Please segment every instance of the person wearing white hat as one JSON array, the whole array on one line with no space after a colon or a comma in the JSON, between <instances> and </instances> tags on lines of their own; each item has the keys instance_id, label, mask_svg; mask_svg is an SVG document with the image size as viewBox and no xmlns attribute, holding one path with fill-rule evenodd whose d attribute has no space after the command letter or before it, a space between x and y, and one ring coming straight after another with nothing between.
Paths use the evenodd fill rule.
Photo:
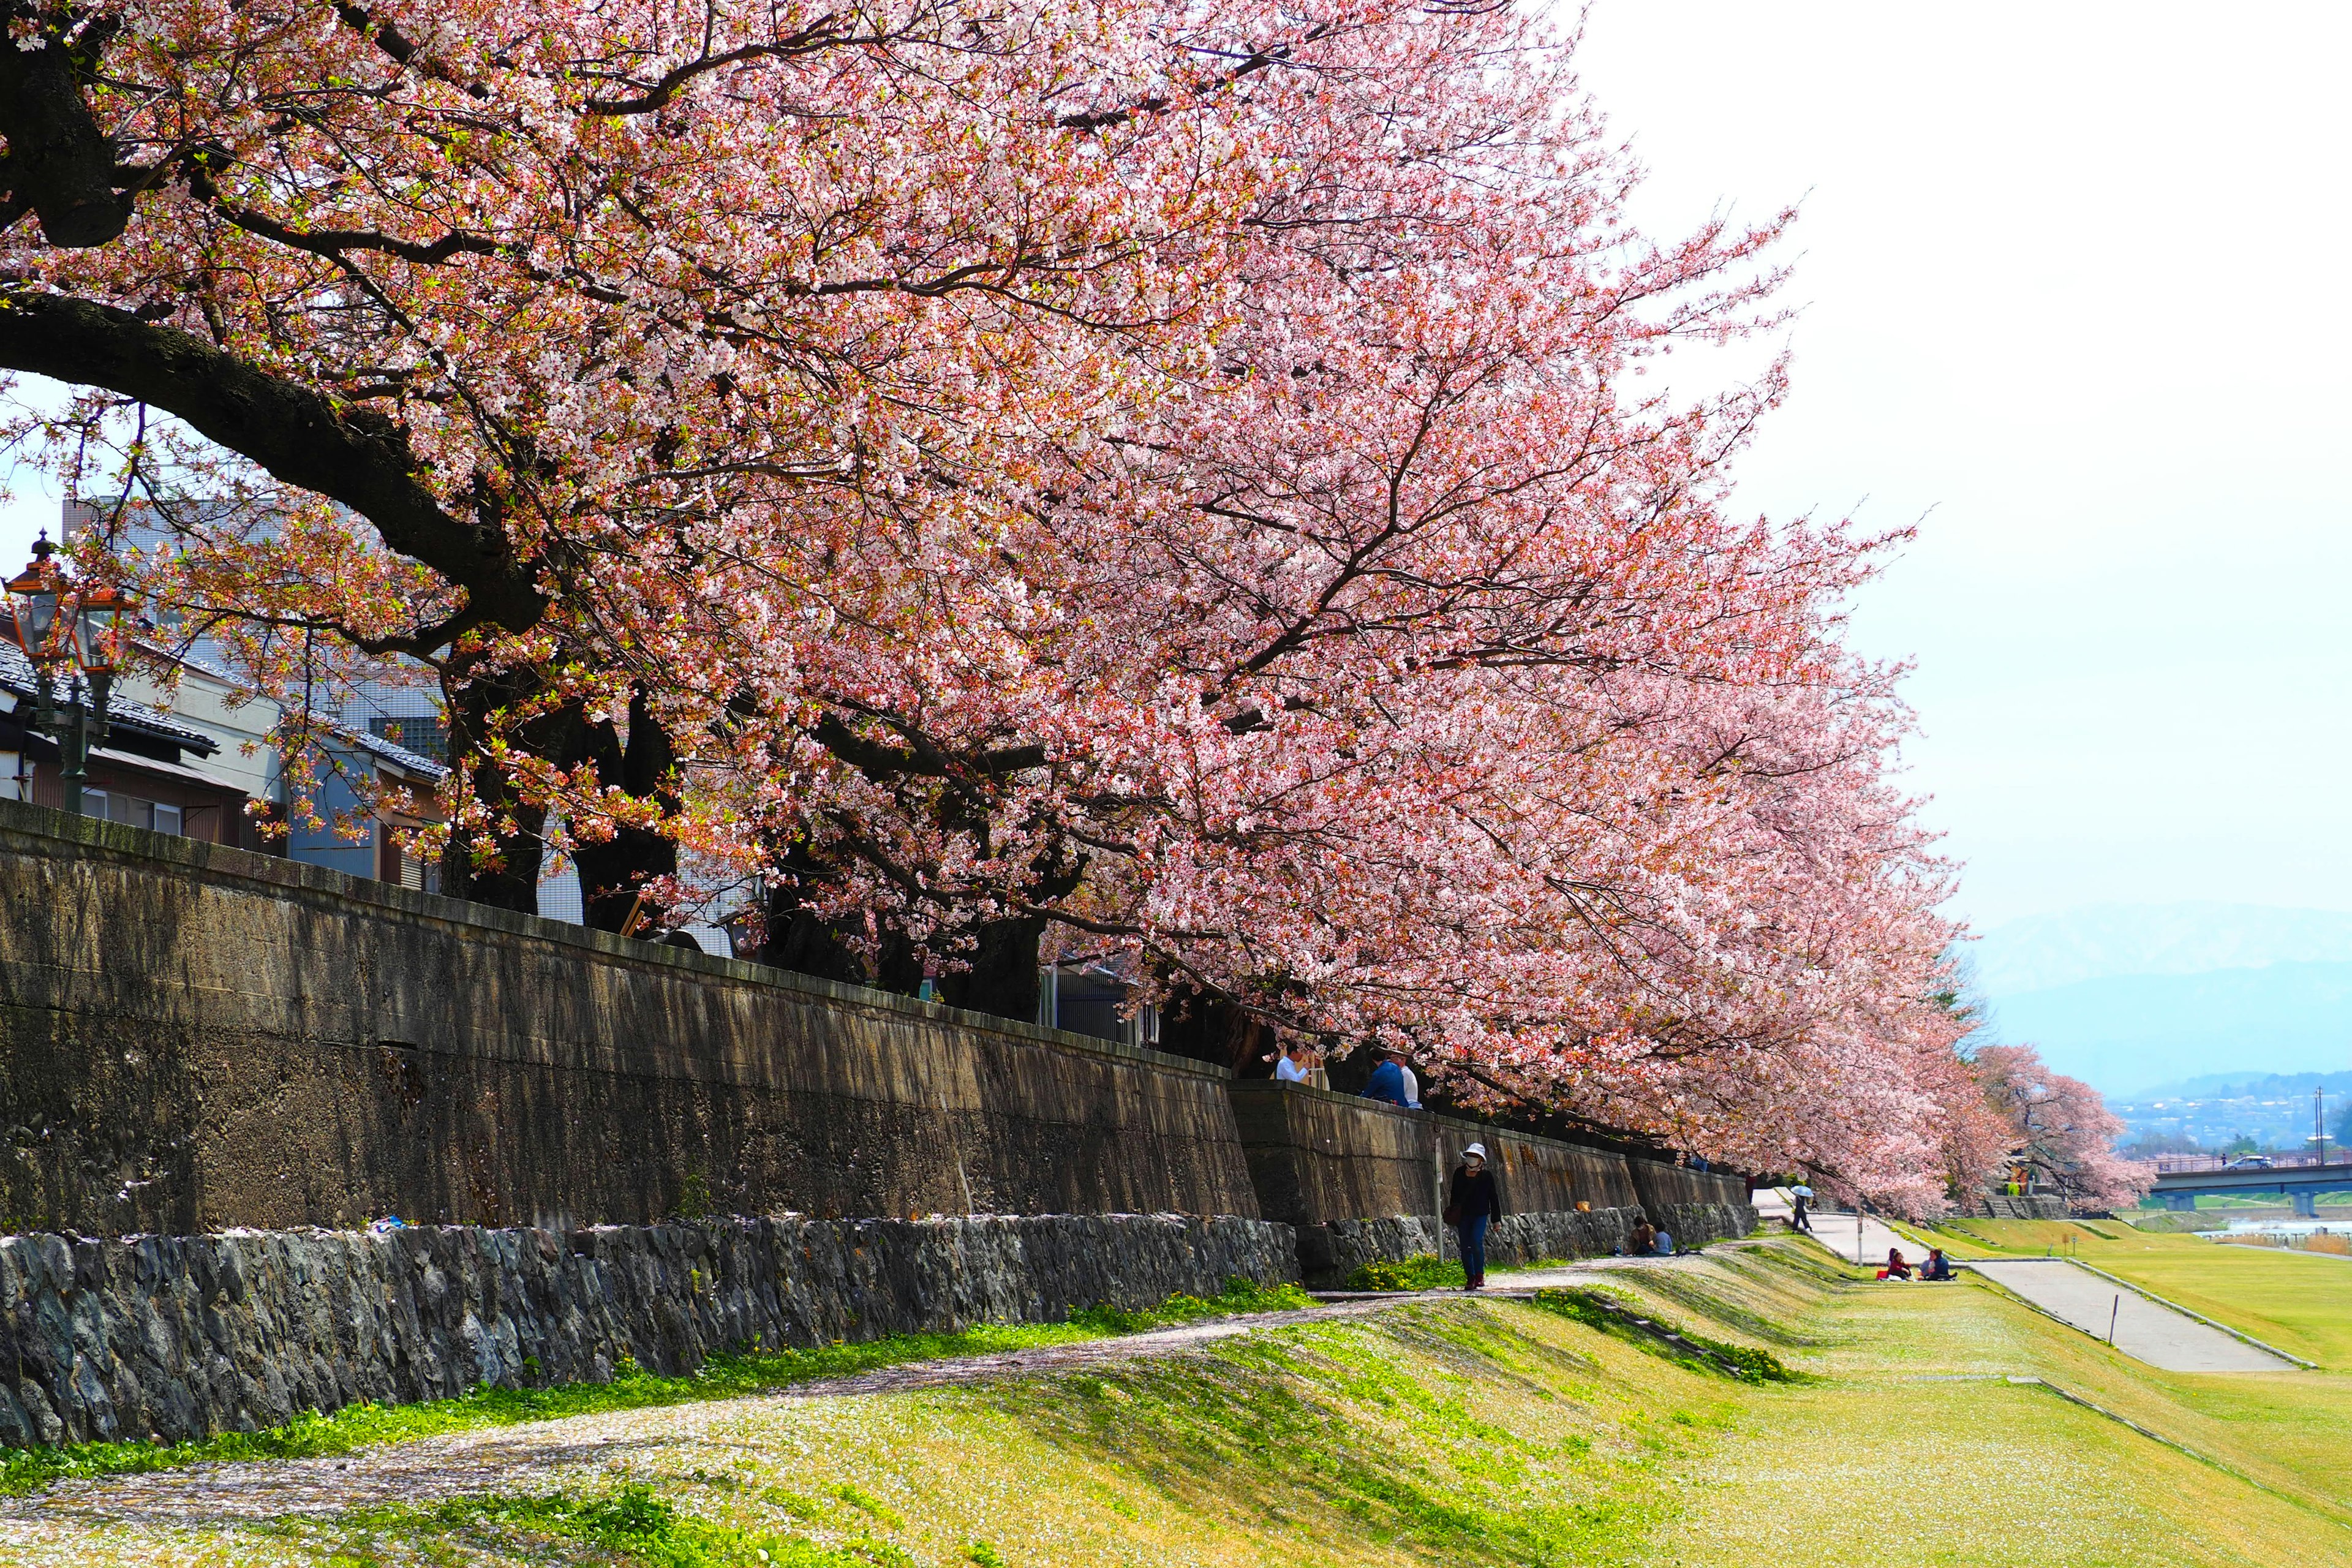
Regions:
<instances>
[{"instance_id":1,"label":"person wearing white hat","mask_svg":"<svg viewBox=\"0 0 2352 1568\"><path fill-rule=\"evenodd\" d=\"M1486 1152L1482 1142L1470 1143L1452 1176L1443 1222L1455 1228L1465 1277L1465 1290L1483 1289L1485 1271L1485 1242L1490 1222L1503 1216L1497 1182L1486 1166Z\"/></svg>"}]
</instances>

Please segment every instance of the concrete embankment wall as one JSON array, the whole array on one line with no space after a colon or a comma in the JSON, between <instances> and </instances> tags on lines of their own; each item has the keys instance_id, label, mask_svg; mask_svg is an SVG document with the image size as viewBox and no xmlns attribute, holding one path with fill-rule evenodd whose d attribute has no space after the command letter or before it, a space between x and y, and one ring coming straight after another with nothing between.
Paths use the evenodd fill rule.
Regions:
<instances>
[{"instance_id":1,"label":"concrete embankment wall","mask_svg":"<svg viewBox=\"0 0 2352 1568\"><path fill-rule=\"evenodd\" d=\"M1258 1214L1219 1070L1196 1062L432 896L274 858L0 802L0 1229L193 1235L233 1227L354 1226L377 1217L496 1226L653 1222L673 1214Z\"/></svg>"},{"instance_id":2,"label":"concrete embankment wall","mask_svg":"<svg viewBox=\"0 0 2352 1568\"><path fill-rule=\"evenodd\" d=\"M1212 1295L1235 1276L1267 1284L1297 1277L1289 1226L1245 1219L1097 1215L898 1221L739 1220L573 1231L417 1226L383 1234L303 1232L103 1240L42 1235L0 1238L0 1444L158 1437L173 1440L278 1425L302 1410L331 1411L357 1402L407 1403L462 1394L485 1383L511 1387L609 1379L624 1354L656 1373L690 1372L715 1350L800 1347L992 1321L1054 1321L1091 1304L1149 1307L1178 1292Z\"/></svg>"},{"instance_id":3,"label":"concrete embankment wall","mask_svg":"<svg viewBox=\"0 0 2352 1568\"><path fill-rule=\"evenodd\" d=\"M1744 1180L1428 1113L1409 1111L1310 1087L1259 1080L1229 1086L1237 1122L1264 1216L1297 1226L1302 1266L1310 1283L1339 1281L1364 1261L1438 1252L1443 1185L1469 1142L1485 1144L1507 1217L1490 1239L1490 1259L1497 1264L1605 1255L1618 1250L1640 1211L1692 1246L1746 1233L1755 1226Z\"/></svg>"}]
</instances>

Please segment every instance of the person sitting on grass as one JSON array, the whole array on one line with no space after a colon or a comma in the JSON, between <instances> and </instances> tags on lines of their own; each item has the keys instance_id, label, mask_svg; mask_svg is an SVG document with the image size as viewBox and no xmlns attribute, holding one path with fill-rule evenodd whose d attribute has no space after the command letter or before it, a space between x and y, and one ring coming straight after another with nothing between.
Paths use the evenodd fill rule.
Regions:
<instances>
[{"instance_id":1,"label":"person sitting on grass","mask_svg":"<svg viewBox=\"0 0 2352 1568\"><path fill-rule=\"evenodd\" d=\"M1941 1247L1933 1247L1929 1252L1921 1270L1921 1279L1931 1281L1951 1281L1956 1278L1949 1260Z\"/></svg>"},{"instance_id":2,"label":"person sitting on grass","mask_svg":"<svg viewBox=\"0 0 2352 1568\"><path fill-rule=\"evenodd\" d=\"M1628 1256L1645 1256L1654 1254L1658 1233L1643 1215L1637 1211L1634 1224L1628 1236L1624 1249Z\"/></svg>"},{"instance_id":3,"label":"person sitting on grass","mask_svg":"<svg viewBox=\"0 0 2352 1568\"><path fill-rule=\"evenodd\" d=\"M1674 1238L1670 1233L1663 1228L1659 1228L1656 1233L1654 1251L1657 1256L1673 1256L1675 1250Z\"/></svg>"},{"instance_id":4,"label":"person sitting on grass","mask_svg":"<svg viewBox=\"0 0 2352 1568\"><path fill-rule=\"evenodd\" d=\"M1899 1248L1890 1248L1886 1266L1880 1278L1884 1279L1911 1280L1915 1272Z\"/></svg>"}]
</instances>

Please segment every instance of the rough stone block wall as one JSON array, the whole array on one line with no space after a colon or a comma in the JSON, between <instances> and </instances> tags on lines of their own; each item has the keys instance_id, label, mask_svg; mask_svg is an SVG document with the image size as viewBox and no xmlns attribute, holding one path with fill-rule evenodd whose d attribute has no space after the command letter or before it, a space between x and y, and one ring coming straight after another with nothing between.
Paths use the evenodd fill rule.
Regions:
<instances>
[{"instance_id":1,"label":"rough stone block wall","mask_svg":"<svg viewBox=\"0 0 2352 1568\"><path fill-rule=\"evenodd\" d=\"M1486 1245L1489 1265L1498 1267L1614 1255L1622 1251L1637 1217L1645 1213L1675 1237L1678 1249L1688 1250L1752 1233L1759 1222L1755 1209L1745 1204L1699 1203L1664 1205L1645 1210L1623 1207L1508 1215L1490 1227ZM1369 1262L1429 1256L1458 1256L1452 1237L1433 1216L1403 1215L1381 1219L1332 1221L1299 1228L1297 1252L1304 1279L1310 1285L1330 1288L1343 1285L1355 1269Z\"/></svg>"},{"instance_id":2,"label":"rough stone block wall","mask_svg":"<svg viewBox=\"0 0 2352 1568\"><path fill-rule=\"evenodd\" d=\"M705 1213L841 1215L1146 1213L1257 1215L1220 1071L1196 1062L447 900L282 860L0 802L0 1231L196 1234L238 1226L356 1226L389 1214L412 1221L571 1227Z\"/></svg>"},{"instance_id":3,"label":"rough stone block wall","mask_svg":"<svg viewBox=\"0 0 2352 1568\"><path fill-rule=\"evenodd\" d=\"M485 1383L509 1387L609 1379L623 1354L660 1373L689 1372L715 1350L808 1346L993 1321L1055 1321L1086 1306L1148 1307L1179 1292L1212 1295L1235 1276L1268 1284L1298 1278L1291 1227L1247 1219L1107 1215L823 1222L796 1216L573 1231L417 1226L383 1233L284 1232L106 1240L41 1235L0 1238L0 1442L16 1445L155 1436L174 1440L279 1425L303 1410L331 1411L356 1402L410 1403L457 1395Z\"/></svg>"}]
</instances>

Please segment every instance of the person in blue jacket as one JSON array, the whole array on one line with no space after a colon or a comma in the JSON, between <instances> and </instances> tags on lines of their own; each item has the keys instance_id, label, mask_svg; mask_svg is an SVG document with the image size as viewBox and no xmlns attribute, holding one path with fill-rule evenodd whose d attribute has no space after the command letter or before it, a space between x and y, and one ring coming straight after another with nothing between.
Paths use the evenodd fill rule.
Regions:
<instances>
[{"instance_id":1,"label":"person in blue jacket","mask_svg":"<svg viewBox=\"0 0 2352 1568\"><path fill-rule=\"evenodd\" d=\"M1412 1108L1416 1104L1401 1057L1394 1051L1381 1051L1381 1057L1360 1097L1404 1108Z\"/></svg>"}]
</instances>

